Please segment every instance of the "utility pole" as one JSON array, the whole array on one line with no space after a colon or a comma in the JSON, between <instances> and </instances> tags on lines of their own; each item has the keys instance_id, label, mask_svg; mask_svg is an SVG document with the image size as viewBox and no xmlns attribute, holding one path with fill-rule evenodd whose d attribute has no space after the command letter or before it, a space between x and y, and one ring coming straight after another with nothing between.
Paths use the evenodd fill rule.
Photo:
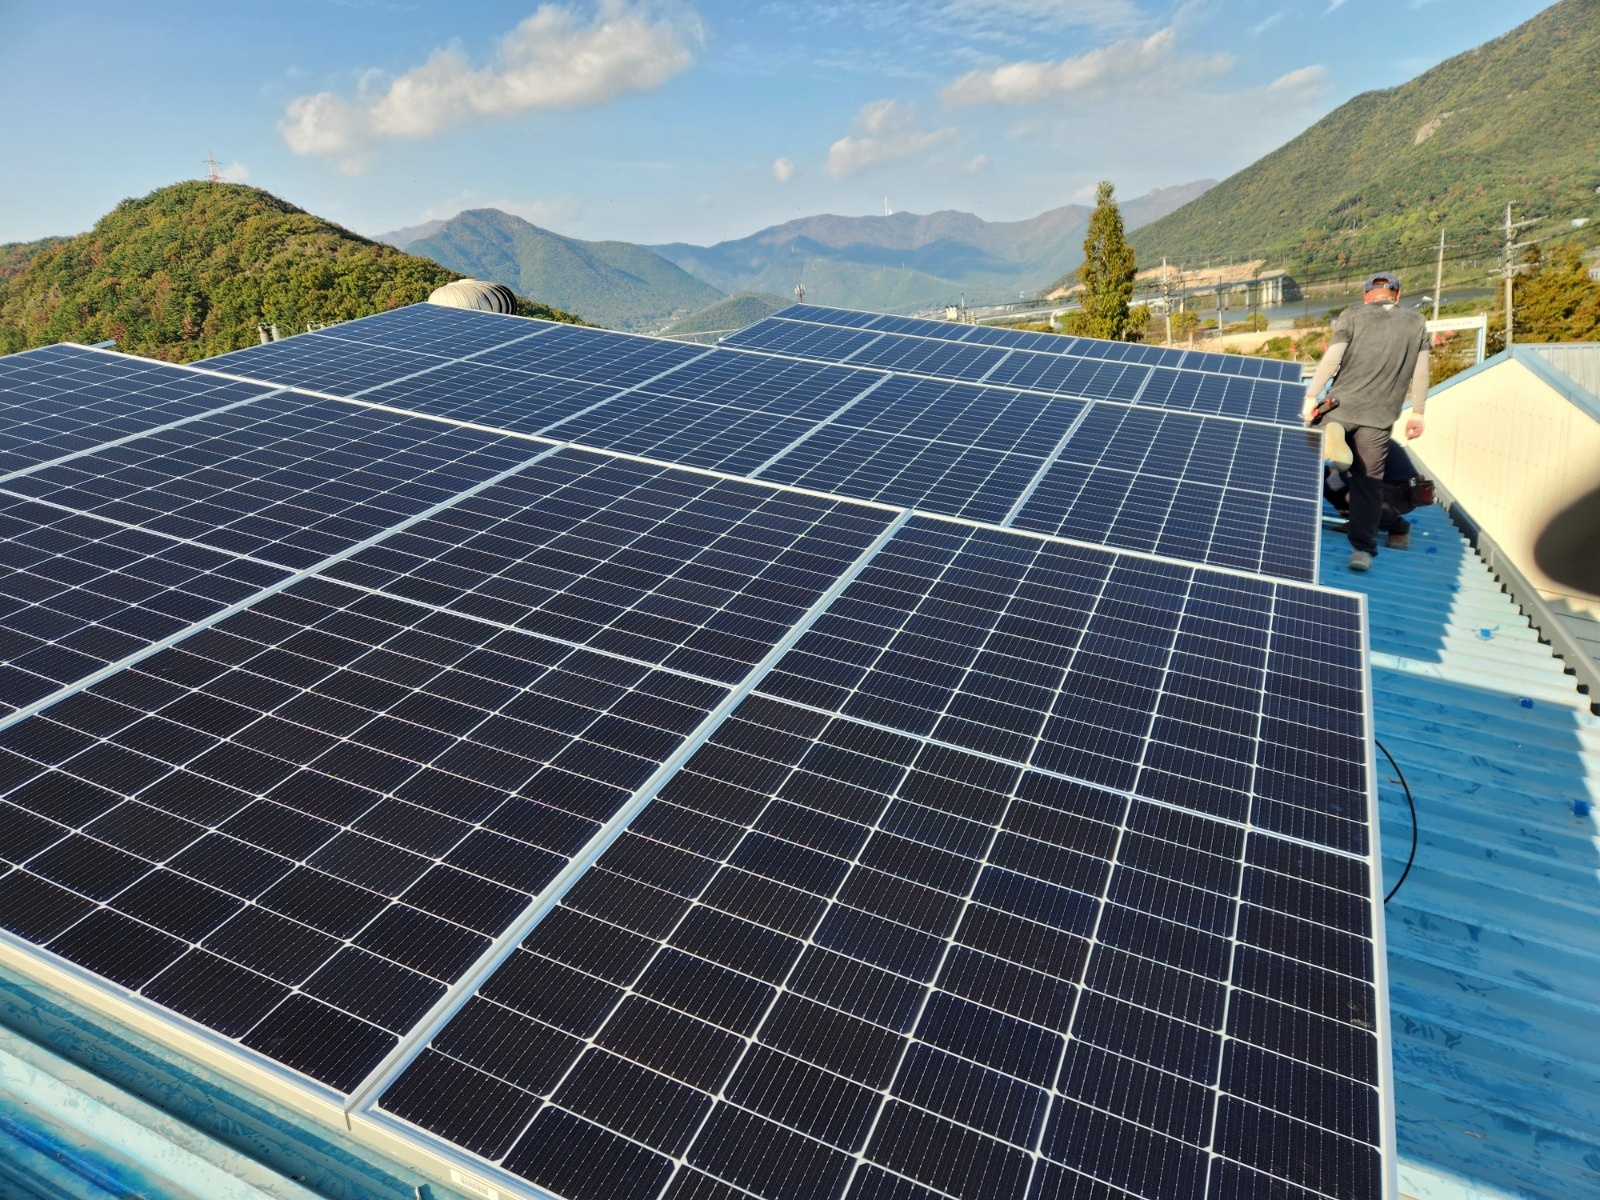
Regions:
<instances>
[{"instance_id":1,"label":"utility pole","mask_svg":"<svg viewBox=\"0 0 1600 1200\"><path fill-rule=\"evenodd\" d=\"M1439 241L1436 271L1436 283L1434 291L1433 308L1433 320L1438 322L1442 287L1442 278L1445 244L1443 228L1441 229Z\"/></svg>"},{"instance_id":2,"label":"utility pole","mask_svg":"<svg viewBox=\"0 0 1600 1200\"><path fill-rule=\"evenodd\" d=\"M1163 310L1165 321L1165 342L1169 345L1173 342L1171 309L1170 300L1170 290L1168 284L1168 261L1166 255L1163 258L1161 290Z\"/></svg>"},{"instance_id":3,"label":"utility pole","mask_svg":"<svg viewBox=\"0 0 1600 1200\"><path fill-rule=\"evenodd\" d=\"M1535 243L1530 241L1517 243L1511 241L1517 230L1537 223L1544 218L1529 219L1512 223L1512 203L1506 205L1504 259L1502 269L1504 284L1505 323L1504 346L1509 349L1513 341L1513 279L1523 265L1514 262L1515 252Z\"/></svg>"}]
</instances>

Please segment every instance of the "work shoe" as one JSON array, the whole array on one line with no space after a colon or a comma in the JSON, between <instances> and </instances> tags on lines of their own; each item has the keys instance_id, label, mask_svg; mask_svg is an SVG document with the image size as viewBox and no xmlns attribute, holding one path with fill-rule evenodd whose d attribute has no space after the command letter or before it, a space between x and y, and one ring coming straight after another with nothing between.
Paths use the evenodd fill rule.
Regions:
<instances>
[{"instance_id":1,"label":"work shoe","mask_svg":"<svg viewBox=\"0 0 1600 1200\"><path fill-rule=\"evenodd\" d=\"M1410 534L1409 531L1403 533L1389 534L1386 539L1386 547L1392 550L1406 550L1409 546Z\"/></svg>"},{"instance_id":2,"label":"work shoe","mask_svg":"<svg viewBox=\"0 0 1600 1200\"><path fill-rule=\"evenodd\" d=\"M1348 470L1353 464L1353 455L1346 439L1344 427L1336 423L1331 423L1324 426L1324 458L1340 471Z\"/></svg>"},{"instance_id":3,"label":"work shoe","mask_svg":"<svg viewBox=\"0 0 1600 1200\"><path fill-rule=\"evenodd\" d=\"M1362 572L1369 570L1373 560L1373 555L1367 551L1354 550L1351 555L1348 564L1350 570Z\"/></svg>"}]
</instances>

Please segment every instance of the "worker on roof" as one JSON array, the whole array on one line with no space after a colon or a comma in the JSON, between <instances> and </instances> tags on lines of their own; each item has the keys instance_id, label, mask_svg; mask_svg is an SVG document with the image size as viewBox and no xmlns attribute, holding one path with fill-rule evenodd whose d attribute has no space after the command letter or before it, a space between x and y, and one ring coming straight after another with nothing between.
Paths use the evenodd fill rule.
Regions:
<instances>
[{"instance_id":1,"label":"worker on roof","mask_svg":"<svg viewBox=\"0 0 1600 1200\"><path fill-rule=\"evenodd\" d=\"M1337 322L1327 350L1305 394L1301 418L1309 423L1320 417L1325 431L1325 456L1338 465L1348 461L1350 570L1367 571L1377 550L1377 539L1384 508L1383 484L1392 429L1409 395L1413 407L1404 430L1408 440L1422 435L1429 374L1429 350L1425 320L1419 312L1399 306L1400 280L1393 272L1378 272L1367 278L1362 305L1344 310ZM1323 409L1333 406L1325 415L1316 413L1323 391L1331 382L1335 387Z\"/></svg>"},{"instance_id":2,"label":"worker on roof","mask_svg":"<svg viewBox=\"0 0 1600 1200\"><path fill-rule=\"evenodd\" d=\"M1392 443L1388 448L1382 485L1382 508L1377 529L1386 535L1387 548L1399 550L1408 548L1411 528L1403 516L1422 504L1431 503L1433 484L1419 475L1403 447ZM1351 507L1351 493L1348 474L1351 464L1347 461L1342 463L1332 462L1325 465L1323 495L1335 510L1348 519Z\"/></svg>"}]
</instances>

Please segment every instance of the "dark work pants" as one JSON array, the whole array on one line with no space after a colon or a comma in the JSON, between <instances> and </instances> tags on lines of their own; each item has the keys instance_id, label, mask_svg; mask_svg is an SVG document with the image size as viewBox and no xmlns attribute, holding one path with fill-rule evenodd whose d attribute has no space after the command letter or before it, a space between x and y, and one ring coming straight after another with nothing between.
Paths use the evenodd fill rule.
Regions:
<instances>
[{"instance_id":1,"label":"dark work pants","mask_svg":"<svg viewBox=\"0 0 1600 1200\"><path fill-rule=\"evenodd\" d=\"M1384 508L1384 469L1390 441L1390 429L1347 425L1346 438L1353 455L1353 464L1347 475L1350 491L1350 509L1347 535L1353 550L1377 553L1377 535Z\"/></svg>"}]
</instances>

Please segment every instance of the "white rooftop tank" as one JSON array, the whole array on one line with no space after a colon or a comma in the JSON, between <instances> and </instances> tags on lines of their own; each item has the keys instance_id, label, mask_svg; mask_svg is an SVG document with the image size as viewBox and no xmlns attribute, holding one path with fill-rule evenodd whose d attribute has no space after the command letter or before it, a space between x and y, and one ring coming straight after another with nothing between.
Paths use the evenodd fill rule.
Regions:
<instances>
[{"instance_id":1,"label":"white rooftop tank","mask_svg":"<svg viewBox=\"0 0 1600 1200\"><path fill-rule=\"evenodd\" d=\"M427 299L429 303L449 307L509 314L516 314L516 300L511 290L503 285L470 279L460 279L444 285L434 290Z\"/></svg>"}]
</instances>

